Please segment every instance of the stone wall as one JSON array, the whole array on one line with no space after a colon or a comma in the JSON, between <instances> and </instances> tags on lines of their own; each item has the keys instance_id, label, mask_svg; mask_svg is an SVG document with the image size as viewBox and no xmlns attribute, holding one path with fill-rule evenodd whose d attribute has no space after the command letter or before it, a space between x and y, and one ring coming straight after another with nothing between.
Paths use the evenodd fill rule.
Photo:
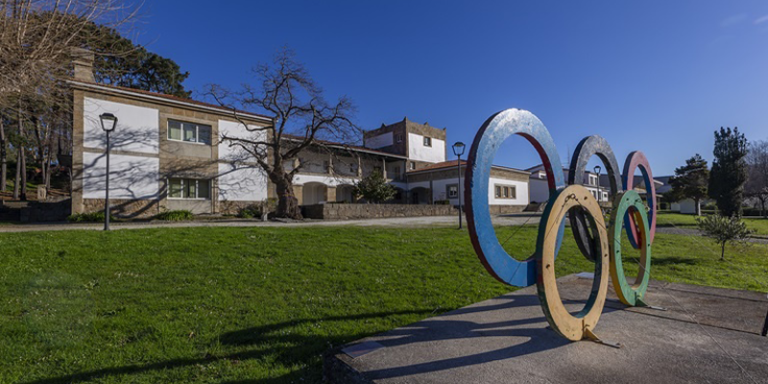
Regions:
<instances>
[{"instance_id":1,"label":"stone wall","mask_svg":"<svg viewBox=\"0 0 768 384\"><path fill-rule=\"evenodd\" d=\"M68 199L63 201L53 202L28 202L27 206L20 209L19 214L19 222L51 222L64 221L71 212L71 201Z\"/></svg>"},{"instance_id":2,"label":"stone wall","mask_svg":"<svg viewBox=\"0 0 768 384\"><path fill-rule=\"evenodd\" d=\"M448 216L456 214L456 209L448 205L418 205L396 204L344 204L331 203L302 206L302 213L305 218L332 220L360 219L373 218L406 217L431 216Z\"/></svg>"},{"instance_id":3,"label":"stone wall","mask_svg":"<svg viewBox=\"0 0 768 384\"><path fill-rule=\"evenodd\" d=\"M160 200L136 200L114 199L110 199L111 212L112 216L130 218L150 218L160 213ZM83 213L90 213L104 210L104 199L83 199Z\"/></svg>"},{"instance_id":4,"label":"stone wall","mask_svg":"<svg viewBox=\"0 0 768 384\"><path fill-rule=\"evenodd\" d=\"M489 210L491 214L506 214L519 213L525 211L528 205L490 205Z\"/></svg>"}]
</instances>

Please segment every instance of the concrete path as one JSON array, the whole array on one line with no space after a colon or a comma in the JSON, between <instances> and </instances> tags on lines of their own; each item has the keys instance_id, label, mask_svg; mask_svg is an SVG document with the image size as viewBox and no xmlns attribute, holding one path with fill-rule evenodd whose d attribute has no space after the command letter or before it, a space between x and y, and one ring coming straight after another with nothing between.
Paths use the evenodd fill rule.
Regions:
<instances>
[{"instance_id":1,"label":"concrete path","mask_svg":"<svg viewBox=\"0 0 768 384\"><path fill-rule=\"evenodd\" d=\"M534 286L355 342L325 355L325 374L332 383L569 383L768 383L768 338L760 336L768 305L764 294L679 284L653 282L646 295L650 304L666 307L666 311L624 307L611 292L595 331L603 340L621 343L622 348L618 349L588 341L570 343L547 327ZM569 310L579 310L588 296L592 282L591 276L571 275L557 280L560 293Z\"/></svg>"},{"instance_id":2,"label":"concrete path","mask_svg":"<svg viewBox=\"0 0 768 384\"><path fill-rule=\"evenodd\" d=\"M691 236L703 236L701 231L697 229L693 228L673 227L667 227L657 226L657 232L660 233L673 234ZM754 236L747 239L746 241L751 243L764 244L768 244L768 238L763 237L759 236Z\"/></svg>"},{"instance_id":3,"label":"concrete path","mask_svg":"<svg viewBox=\"0 0 768 384\"><path fill-rule=\"evenodd\" d=\"M410 217L375 219L347 220L334 221L310 220L291 222L280 222L274 221L264 222L256 220L215 220L205 221L201 220L185 222L163 222L159 221L145 222L111 223L110 228L113 230L132 229L197 227L294 227L319 226L406 227L453 226L458 226L458 216L425 216L423 217ZM59 223L43 223L39 224L10 224L0 225L0 232L56 231L65 230L103 230L103 223L83 224ZM532 224L538 224L540 216L536 214L517 214L509 215L493 216L493 224L513 226ZM462 219L466 226L466 218Z\"/></svg>"}]
</instances>

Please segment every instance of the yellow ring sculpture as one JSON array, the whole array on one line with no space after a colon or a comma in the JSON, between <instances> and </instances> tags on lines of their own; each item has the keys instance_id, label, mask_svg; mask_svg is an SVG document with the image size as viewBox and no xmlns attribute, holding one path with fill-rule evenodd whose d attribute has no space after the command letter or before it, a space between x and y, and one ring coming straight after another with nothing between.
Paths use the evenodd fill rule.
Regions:
<instances>
[{"instance_id":1,"label":"yellow ring sculpture","mask_svg":"<svg viewBox=\"0 0 768 384\"><path fill-rule=\"evenodd\" d=\"M609 238L602 213L598 203L591 193L581 185L571 185L552 195L541 219L537 244L537 290L545 316L553 330L569 340L573 341L596 338L592 332L599 319L604 306L607 292L610 260L609 255ZM595 259L595 274L589 299L582 310L573 317L563 304L557 287L555 269L555 260L557 249L557 239L560 226L568 211L575 207L581 207L586 211L589 225L599 241L595 248L600 257Z\"/></svg>"}]
</instances>

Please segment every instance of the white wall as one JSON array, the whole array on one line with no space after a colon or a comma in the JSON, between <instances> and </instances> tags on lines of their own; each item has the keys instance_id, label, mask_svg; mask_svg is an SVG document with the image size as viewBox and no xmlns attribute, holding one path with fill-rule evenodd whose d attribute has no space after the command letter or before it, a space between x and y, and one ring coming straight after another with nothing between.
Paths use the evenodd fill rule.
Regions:
<instances>
[{"instance_id":1,"label":"white wall","mask_svg":"<svg viewBox=\"0 0 768 384\"><path fill-rule=\"evenodd\" d=\"M696 205L692 199L685 199L678 202L675 202L670 205L670 210L685 214L696 214Z\"/></svg>"},{"instance_id":2,"label":"white wall","mask_svg":"<svg viewBox=\"0 0 768 384\"><path fill-rule=\"evenodd\" d=\"M159 111L155 109L136 106L89 98L85 97L84 102L84 146L90 148L105 148L106 133L102 129L99 116L103 113L113 113L118 119L116 127L110 134L111 149L153 154L157 154L159 150Z\"/></svg>"},{"instance_id":3,"label":"white wall","mask_svg":"<svg viewBox=\"0 0 768 384\"><path fill-rule=\"evenodd\" d=\"M111 154L110 159L110 198L121 199L150 199L159 197L159 188L161 181L159 177L159 159L155 157L132 156ZM84 152L83 191L83 198L105 198L106 157L104 153L98 153Z\"/></svg>"},{"instance_id":4,"label":"white wall","mask_svg":"<svg viewBox=\"0 0 768 384\"><path fill-rule=\"evenodd\" d=\"M224 201L262 201L267 199L267 176L263 170L254 166L240 166L230 163L220 163L218 166L218 199Z\"/></svg>"},{"instance_id":5,"label":"white wall","mask_svg":"<svg viewBox=\"0 0 768 384\"><path fill-rule=\"evenodd\" d=\"M393 145L393 132L387 132L383 134L376 136L366 138L365 143L366 147L375 149L389 146Z\"/></svg>"},{"instance_id":6,"label":"white wall","mask_svg":"<svg viewBox=\"0 0 768 384\"><path fill-rule=\"evenodd\" d=\"M528 183L520 181L511 180L496 178L490 178L489 183L489 205L527 205L529 202L529 190ZM495 185L508 186L512 186L516 187L516 198L513 199L509 198L503 198L497 199L495 196Z\"/></svg>"},{"instance_id":7,"label":"white wall","mask_svg":"<svg viewBox=\"0 0 768 384\"><path fill-rule=\"evenodd\" d=\"M343 177L334 177L322 175L316 175L298 174L294 176L293 183L295 185L301 185L312 182L316 182L324 184L327 186L334 187L345 184L350 185L354 185L359 179L355 178Z\"/></svg>"},{"instance_id":8,"label":"white wall","mask_svg":"<svg viewBox=\"0 0 768 384\"><path fill-rule=\"evenodd\" d=\"M528 196L528 185L526 182L495 178L490 178L489 183L489 205L526 205L529 203ZM458 184L458 178L451 178L449 179L440 179L432 181L432 195L434 201L447 199L447 186L453 184ZM495 199L494 185L516 186L516 199ZM430 187L429 181L408 183L408 188L412 190L419 187L428 188ZM462 202L464 205L466 192L464 185L464 179L462 178L461 192ZM458 199L448 199L451 205L458 205Z\"/></svg>"},{"instance_id":9,"label":"white wall","mask_svg":"<svg viewBox=\"0 0 768 384\"><path fill-rule=\"evenodd\" d=\"M408 157L412 160L436 163L446 161L445 157L446 153L446 145L444 140L433 138L431 141L432 147L426 147L423 142L424 136L412 133L408 133L409 154Z\"/></svg>"},{"instance_id":10,"label":"white wall","mask_svg":"<svg viewBox=\"0 0 768 384\"><path fill-rule=\"evenodd\" d=\"M257 131L252 130L260 127L253 125L249 125L247 129L243 123L224 120L218 120L220 142L218 146L219 154L219 159L230 161L256 161L253 157L234 140L223 140L224 136L233 137L255 141L264 141L267 137L266 131L259 130ZM249 145L245 143L239 143L247 146Z\"/></svg>"}]
</instances>

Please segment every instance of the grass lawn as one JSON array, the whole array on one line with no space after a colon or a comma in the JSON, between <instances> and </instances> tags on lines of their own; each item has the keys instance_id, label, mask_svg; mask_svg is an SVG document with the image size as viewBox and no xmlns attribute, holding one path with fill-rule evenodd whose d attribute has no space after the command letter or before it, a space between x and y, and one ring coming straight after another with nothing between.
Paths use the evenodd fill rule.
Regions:
<instances>
[{"instance_id":1,"label":"grass lawn","mask_svg":"<svg viewBox=\"0 0 768 384\"><path fill-rule=\"evenodd\" d=\"M322 353L332 347L508 292L512 289L492 279L477 261L466 233L452 228L389 228L319 227L311 228L185 228L112 231L79 231L0 234L2 246L0 284L4 293L0 306L0 382L43 383L75 382L124 383L193 382L295 382L312 383L321 381ZM716 246L705 238L658 234L653 248L653 279L764 291L768 288L768 246L758 245L731 251L728 262L720 262ZM557 265L558 275L594 269L592 264L582 258L568 232ZM500 229L498 235L508 249L533 250L536 226Z\"/></svg>"},{"instance_id":2,"label":"grass lawn","mask_svg":"<svg viewBox=\"0 0 768 384\"><path fill-rule=\"evenodd\" d=\"M659 214L657 221L657 226L674 226L684 228L696 228L697 224L695 219L696 215L691 215L675 213L668 213L664 212ZM755 235L762 236L768 236L768 219L753 217L742 218L749 228L755 231Z\"/></svg>"}]
</instances>

